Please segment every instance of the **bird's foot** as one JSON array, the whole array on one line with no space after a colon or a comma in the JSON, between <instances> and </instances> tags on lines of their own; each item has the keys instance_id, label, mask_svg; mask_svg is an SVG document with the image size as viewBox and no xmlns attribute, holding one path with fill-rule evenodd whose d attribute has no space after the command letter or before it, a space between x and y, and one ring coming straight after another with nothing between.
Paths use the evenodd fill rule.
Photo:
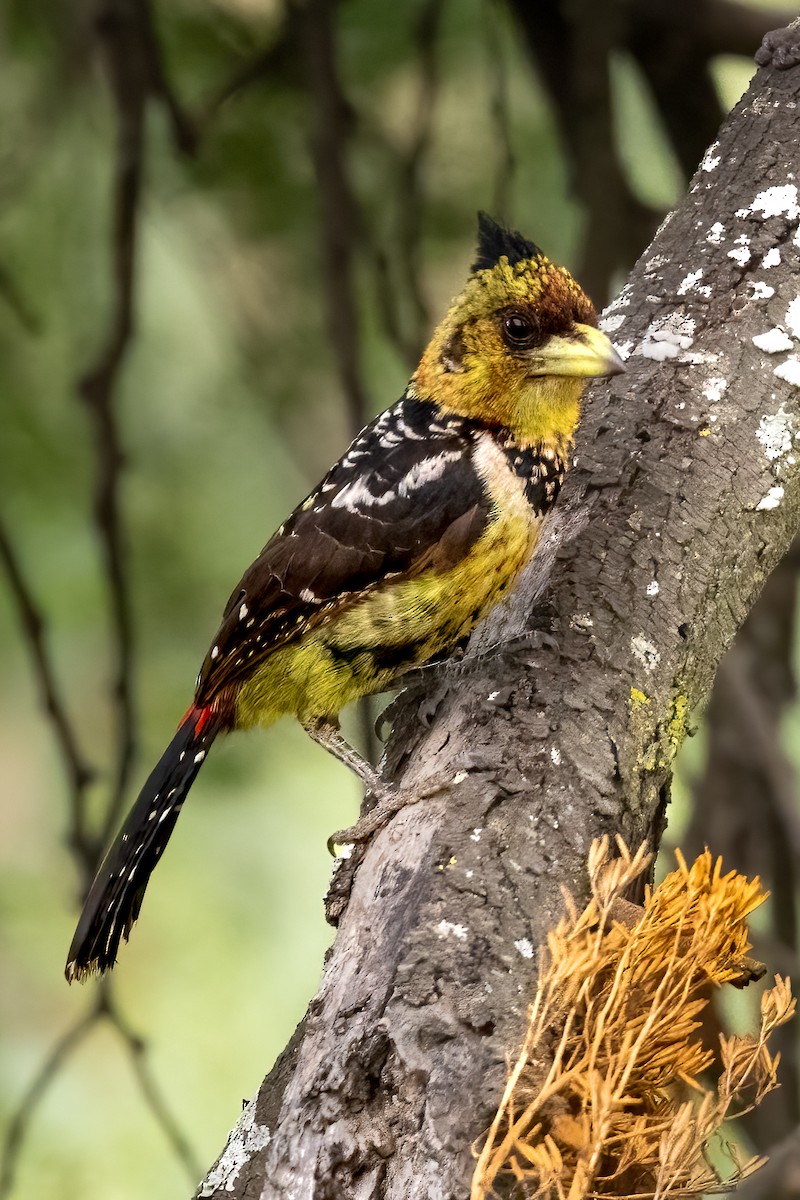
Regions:
<instances>
[{"instance_id":1,"label":"bird's foot","mask_svg":"<svg viewBox=\"0 0 800 1200\"><path fill-rule=\"evenodd\" d=\"M414 803L423 797L405 789L388 787L384 784L379 788L370 789L373 806L370 810L361 815L354 825L334 832L328 839L327 845L331 854L336 855L335 846L350 846L367 841L377 832L383 828L395 814L408 804Z\"/></svg>"},{"instance_id":2,"label":"bird's foot","mask_svg":"<svg viewBox=\"0 0 800 1200\"><path fill-rule=\"evenodd\" d=\"M358 776L364 787L371 806L353 826L334 832L328 839L328 850L335 856L335 846L353 845L367 841L373 834L385 826L394 814L406 805L424 797L408 790L396 788L384 782L374 767L360 756L343 738L336 722L332 719L319 719L305 724L306 730L313 739L331 753Z\"/></svg>"},{"instance_id":3,"label":"bird's foot","mask_svg":"<svg viewBox=\"0 0 800 1200\"><path fill-rule=\"evenodd\" d=\"M403 808L424 798L423 794L414 792L407 788L395 788L384 784L367 793L368 799L373 801L374 806L360 816L353 826L334 832L329 838L327 843L330 854L336 855L336 862L325 904L326 919L333 927L337 927L348 906L356 874L367 852L367 845L370 838L386 826L393 816Z\"/></svg>"},{"instance_id":4,"label":"bird's foot","mask_svg":"<svg viewBox=\"0 0 800 1200\"><path fill-rule=\"evenodd\" d=\"M433 796L448 784L446 779L440 779L424 788L394 787L382 781L378 787L368 790L367 798L373 802L373 807L364 812L353 826L334 832L328 840L328 849L333 855L336 847L340 847L325 904L326 919L332 926L337 927L349 903L355 876L367 853L367 842L376 833L385 827L394 815L404 808Z\"/></svg>"}]
</instances>

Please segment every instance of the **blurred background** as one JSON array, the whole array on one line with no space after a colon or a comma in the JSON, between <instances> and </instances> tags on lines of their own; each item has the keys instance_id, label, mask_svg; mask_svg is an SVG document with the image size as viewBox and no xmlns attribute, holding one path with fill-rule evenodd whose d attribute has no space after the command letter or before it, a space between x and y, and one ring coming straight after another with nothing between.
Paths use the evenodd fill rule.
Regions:
<instances>
[{"instance_id":1,"label":"blurred background","mask_svg":"<svg viewBox=\"0 0 800 1200\"><path fill-rule=\"evenodd\" d=\"M792 9L726 0L506 0L412 0L402 5L330 0L79 0L5 0L0 10L0 1036L0 1196L128 1200L190 1194L314 994L330 935L321 906L331 868L325 837L357 815L357 784L291 723L214 748L110 986L67 986L61 972L80 904L102 844L172 734L231 587L274 529L370 417L399 397L428 333L469 269L478 207L508 220L573 269L600 306L612 295L685 185L726 112L747 87L761 35L794 16ZM800 754L800 711L794 695L796 561L779 570L723 668L709 711L682 757L667 839L690 855L707 843L733 867L763 875L774 896L760 924L756 956L797 975L796 899L800 836L794 769ZM784 1086L744 1134L760 1150L797 1127L800 1096L795 1037L785 1037ZM720 1022L747 1022L747 997ZM353 714L349 729L357 739L369 723Z\"/></svg>"}]
</instances>

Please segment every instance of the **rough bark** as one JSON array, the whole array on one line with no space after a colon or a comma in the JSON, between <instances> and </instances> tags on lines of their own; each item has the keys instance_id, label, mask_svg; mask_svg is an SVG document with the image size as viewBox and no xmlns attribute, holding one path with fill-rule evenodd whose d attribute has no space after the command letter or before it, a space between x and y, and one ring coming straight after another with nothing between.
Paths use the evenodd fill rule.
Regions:
<instances>
[{"instance_id":1,"label":"rough bark","mask_svg":"<svg viewBox=\"0 0 800 1200\"><path fill-rule=\"evenodd\" d=\"M533 952L560 911L562 885L581 895L590 839L607 831L657 844L665 819L672 763L693 709L708 695L717 665L773 568L789 548L800 518L800 470L793 447L800 436L800 361L758 348L752 339L777 328L800 334L800 253L794 239L800 217L795 176L800 70L765 66L709 151L681 208L662 226L605 322L629 355L627 375L592 389L571 471L545 541L508 607L493 614L461 663L426 673L396 703L386 769L408 787L441 786L435 797L405 809L369 844L353 876L348 904L339 894L340 926L320 989L292 1043L248 1109L200 1194L302 1200L448 1200L467 1196L472 1144L491 1119L504 1076L506 1057L519 1043L537 965Z\"/></svg>"}]
</instances>

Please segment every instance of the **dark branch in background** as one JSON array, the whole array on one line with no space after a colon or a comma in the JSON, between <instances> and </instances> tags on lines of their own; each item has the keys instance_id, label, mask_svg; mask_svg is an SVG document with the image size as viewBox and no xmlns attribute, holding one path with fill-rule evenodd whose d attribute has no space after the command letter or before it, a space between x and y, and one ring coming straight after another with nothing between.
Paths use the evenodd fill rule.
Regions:
<instances>
[{"instance_id":1,"label":"dark branch in background","mask_svg":"<svg viewBox=\"0 0 800 1200\"><path fill-rule=\"evenodd\" d=\"M56 1076L73 1053L103 1020L108 1020L127 1050L143 1099L174 1153L184 1166L189 1180L193 1182L201 1175L199 1164L175 1119L167 1107L146 1060L146 1044L130 1027L114 1001L110 979L104 979L99 985L92 1005L57 1041L12 1115L0 1154L0 1200L6 1200L13 1190L18 1162L36 1110Z\"/></svg>"},{"instance_id":2,"label":"dark branch in background","mask_svg":"<svg viewBox=\"0 0 800 1200\"><path fill-rule=\"evenodd\" d=\"M419 359L414 341L405 333L396 296L395 281L392 275L390 260L380 240L370 229L366 235L366 248L369 254L373 275L373 282L376 306L381 320L384 335L397 352L408 368L409 372L414 371Z\"/></svg>"},{"instance_id":3,"label":"dark branch in background","mask_svg":"<svg viewBox=\"0 0 800 1200\"><path fill-rule=\"evenodd\" d=\"M798 936L796 902L800 853L800 829L795 776L781 741L783 719L797 695L792 660L795 631L800 545L797 541L771 578L719 669L707 715L708 754L704 770L694 785L693 819L684 841L687 858L707 845L723 856L726 863L751 875L760 874L773 897L768 910L769 929L756 934L756 951L781 970L798 974ZM782 1056L781 1089L767 1100L762 1111L747 1116L747 1131L759 1152L766 1152L800 1123L800 1072L795 1029L775 1043ZM717 1012L720 1029L725 1029L724 1015Z\"/></svg>"},{"instance_id":4,"label":"dark branch in background","mask_svg":"<svg viewBox=\"0 0 800 1200\"><path fill-rule=\"evenodd\" d=\"M487 59L490 83L490 112L495 130L498 149L498 159L494 178L491 211L497 218L510 223L511 207L511 191L516 165L516 160L512 142L507 79L508 71L499 24L501 19L500 0L484 0L483 8Z\"/></svg>"},{"instance_id":5,"label":"dark branch in background","mask_svg":"<svg viewBox=\"0 0 800 1200\"><path fill-rule=\"evenodd\" d=\"M736 55L748 58L753 57L766 31L784 27L794 20L796 5L776 5L769 8L759 5L755 7L743 0L705 0L697 5L692 27L694 33L704 42L708 55ZM651 0L636 0L637 9L646 14Z\"/></svg>"},{"instance_id":6,"label":"dark branch in background","mask_svg":"<svg viewBox=\"0 0 800 1200\"><path fill-rule=\"evenodd\" d=\"M651 0L636 5L623 44L633 55L650 87L672 148L679 161L684 178L688 180L708 146L712 143L724 115L710 71L711 50L702 35L706 5L695 0ZM748 57L752 57L765 30L763 25L748 49Z\"/></svg>"},{"instance_id":7,"label":"dark branch in background","mask_svg":"<svg viewBox=\"0 0 800 1200\"><path fill-rule=\"evenodd\" d=\"M147 0L107 0L98 10L95 26L104 53L117 117L117 144L113 188L111 246L113 269L113 310L107 335L96 362L78 384L94 425L96 473L94 513L108 583L116 661L112 696L117 712L116 763L105 821L98 837L88 832L87 788L94 775L79 750L76 733L68 717L46 647L44 621L6 531L0 525L0 553L20 615L34 669L56 736L70 790L71 815L68 841L85 891L90 885L101 852L119 818L133 763L136 725L133 692L134 641L120 504L120 483L124 460L116 408L116 390L122 366L134 332L135 275L144 157L145 110L150 97L158 98L168 111L176 150L189 154L195 150L195 133L166 75ZM109 979L100 983L93 1006L57 1042L12 1116L0 1163L0 1198L11 1194L18 1160L35 1110L65 1060L103 1018L109 1020L127 1050L143 1099L193 1182L200 1172L185 1138L168 1109L146 1061L144 1042L132 1032L117 1006Z\"/></svg>"},{"instance_id":8,"label":"dark branch in background","mask_svg":"<svg viewBox=\"0 0 800 1200\"><path fill-rule=\"evenodd\" d=\"M159 100L168 115L174 148L177 153L191 157L196 153L198 145L198 132L194 121L184 107L166 71L155 27L150 0L122 0L123 4L131 3L136 23L136 37L140 43L143 63L147 73L146 80L149 96ZM122 94L117 96L120 130L122 128L127 102ZM113 13L120 0L105 0L106 12ZM128 90L121 72L118 78L121 93ZM102 34L102 14L98 29ZM132 102L131 117L135 106Z\"/></svg>"},{"instance_id":9,"label":"dark branch in background","mask_svg":"<svg viewBox=\"0 0 800 1200\"><path fill-rule=\"evenodd\" d=\"M98 848L97 840L90 835L86 821L86 791L96 774L82 754L75 729L69 717L46 646L47 630L44 616L34 597L32 588L25 577L19 558L4 525L0 521L0 557L6 572L10 590L18 609L20 621L45 709L52 723L69 787L70 803L70 822L68 844L81 866L84 877L90 873L97 860Z\"/></svg>"},{"instance_id":10,"label":"dark branch in background","mask_svg":"<svg viewBox=\"0 0 800 1200\"><path fill-rule=\"evenodd\" d=\"M752 1176L738 1185L736 1192L737 1200L797 1200L798 1192L798 1170L800 1166L800 1129L795 1128L780 1142L773 1148L766 1164Z\"/></svg>"},{"instance_id":11,"label":"dark branch in background","mask_svg":"<svg viewBox=\"0 0 800 1200\"><path fill-rule=\"evenodd\" d=\"M48 653L46 623L5 527L0 522L0 555L19 614L20 622L45 710L52 724L70 794L70 818L68 845L79 866L82 877L89 875L98 855L98 842L89 833L86 821L86 791L94 776L93 770L84 758L57 681L54 666ZM0 1200L5 1200L13 1189L18 1161L36 1108L61 1067L95 1024L99 1013L96 1005L79 1019L59 1038L12 1114L0 1152Z\"/></svg>"},{"instance_id":12,"label":"dark branch in background","mask_svg":"<svg viewBox=\"0 0 800 1200\"><path fill-rule=\"evenodd\" d=\"M55 1044L12 1116L4 1139L0 1161L0 1198L4 1200L11 1195L15 1180L17 1165L29 1127L38 1106L56 1075L72 1054L96 1025L99 1015L99 1008L95 1005L84 1016L77 1020Z\"/></svg>"},{"instance_id":13,"label":"dark branch in background","mask_svg":"<svg viewBox=\"0 0 800 1200\"><path fill-rule=\"evenodd\" d=\"M144 114L148 82L138 37L131 37L133 7L123 1L105 8L97 24L106 48L111 83L118 114L117 164L114 185L114 227L112 245L115 284L113 321L100 357L79 384L94 425L97 470L94 515L105 560L117 657L114 693L117 709L117 745L115 779L102 837L104 843L118 820L134 756L135 718L133 695L133 637L119 508L119 491L123 457L114 405L114 387L133 329L133 295L138 206L141 186Z\"/></svg>"},{"instance_id":14,"label":"dark branch in background","mask_svg":"<svg viewBox=\"0 0 800 1200\"><path fill-rule=\"evenodd\" d=\"M348 414L348 427L352 437L365 424L370 411L360 363L360 326L355 280L359 233L362 223L358 202L348 176L347 159L353 120L339 77L335 28L336 0L310 0L294 10L298 18L312 118L311 153L319 192L323 250L323 283L330 339Z\"/></svg>"},{"instance_id":15,"label":"dark branch in background","mask_svg":"<svg viewBox=\"0 0 800 1200\"><path fill-rule=\"evenodd\" d=\"M579 0L570 10L569 19L563 6L551 0L530 4L525 0L507 0L541 80L549 95L566 163L570 189L584 209L586 220L582 251L575 272L590 295L601 305L610 297L616 276L626 273L655 230L661 215L635 197L620 162L615 143L610 81L610 56L621 44L624 33L624 7L613 4L599 4L594 0Z\"/></svg>"},{"instance_id":16,"label":"dark branch in background","mask_svg":"<svg viewBox=\"0 0 800 1200\"><path fill-rule=\"evenodd\" d=\"M276 31L273 41L238 64L231 73L200 106L195 121L195 128L198 140L202 139L223 108L243 91L263 81L278 78L297 82L299 74L297 63L298 16L293 6L288 5L283 8L281 23Z\"/></svg>"},{"instance_id":17,"label":"dark branch in background","mask_svg":"<svg viewBox=\"0 0 800 1200\"><path fill-rule=\"evenodd\" d=\"M787 23L795 14L790 8L765 11L719 0L639 0L629 5L599 4L594 0L579 0L567 11L555 0L529 4L524 0L507 0L552 103L569 172L570 187L585 209L587 220L577 275L599 303L610 297L615 277L628 272L662 216L635 197L619 158L615 141L610 86L611 57L622 50L634 57L654 97L672 149L687 180L712 139L724 115L709 71L710 59L719 54L753 54L768 27Z\"/></svg>"},{"instance_id":18,"label":"dark branch in background","mask_svg":"<svg viewBox=\"0 0 800 1200\"><path fill-rule=\"evenodd\" d=\"M96 28L104 55L117 117L117 143L113 190L113 226L111 243L113 263L113 310L109 329L95 364L89 369L78 385L94 425L97 472L95 489L94 516L105 561L117 662L113 691L117 712L116 761L114 782L101 840L105 843L119 820L135 752L136 724L133 694L134 643L119 496L123 456L115 404L115 389L122 364L134 331L134 293L140 195L142 189L145 115L148 99L158 80L162 95L165 87L160 61L153 62L154 37L146 0L108 0L97 13Z\"/></svg>"},{"instance_id":19,"label":"dark branch in background","mask_svg":"<svg viewBox=\"0 0 800 1200\"><path fill-rule=\"evenodd\" d=\"M117 1007L112 993L110 978L101 983L93 1006L59 1038L12 1114L0 1153L0 1200L5 1200L13 1190L19 1158L35 1112L59 1070L101 1019L107 1018L119 1034L128 1051L145 1101L174 1151L185 1166L191 1181L200 1176L198 1163L160 1093L146 1061L144 1044L132 1031ZM20 621L46 712L52 724L70 791L70 821L68 844L83 876L90 877L102 846L88 831L86 810L87 790L95 775L80 750L76 731L70 719L57 682L54 666L47 649L46 624L4 525L0 521L0 557L7 575L10 590L19 611Z\"/></svg>"},{"instance_id":20,"label":"dark branch in background","mask_svg":"<svg viewBox=\"0 0 800 1200\"><path fill-rule=\"evenodd\" d=\"M405 147L400 147L372 122L370 113L355 112L366 146L373 145L376 154L386 155L392 163L393 193L393 233L394 253L391 259L380 237L370 228L368 214L360 213L363 248L372 268L376 304L385 335L411 371L416 367L425 343L430 321L423 287L420 258L424 207L424 169L431 140L440 83L439 36L445 0L424 0L412 27L412 44L418 67L416 107Z\"/></svg>"},{"instance_id":21,"label":"dark branch in background","mask_svg":"<svg viewBox=\"0 0 800 1200\"><path fill-rule=\"evenodd\" d=\"M428 335L430 322L428 307L422 290L420 262L423 208L423 169L430 144L439 86L439 35L445 0L424 0L413 29L413 47L419 65L416 106L408 149L401 160L397 212L399 281L411 303L411 332L409 340L409 353L415 364L421 355Z\"/></svg>"},{"instance_id":22,"label":"dark branch in background","mask_svg":"<svg viewBox=\"0 0 800 1200\"><path fill-rule=\"evenodd\" d=\"M101 1013L106 1015L121 1038L129 1054L134 1073L144 1100L176 1157L183 1165L189 1179L193 1184L202 1174L201 1166L180 1126L166 1104L147 1061L147 1045L145 1040L133 1030L118 1008L110 987L110 982L106 977L101 984Z\"/></svg>"},{"instance_id":23,"label":"dark branch in background","mask_svg":"<svg viewBox=\"0 0 800 1200\"><path fill-rule=\"evenodd\" d=\"M24 330L29 334L34 336L41 333L42 327L41 318L31 305L13 274L5 264L0 262L0 297L15 316Z\"/></svg>"},{"instance_id":24,"label":"dark branch in background","mask_svg":"<svg viewBox=\"0 0 800 1200\"><path fill-rule=\"evenodd\" d=\"M348 174L347 157L354 120L340 80L337 53L335 18L338 0L308 0L303 5L291 4L290 9L298 23L299 39L306 71L306 84L311 106L311 154L319 190L323 251L323 282L330 340L345 401L350 437L354 436L368 421L370 410L361 366L360 324L355 276L359 234L364 227L359 204ZM364 700L359 706L364 754L374 759L376 746L371 704Z\"/></svg>"}]
</instances>

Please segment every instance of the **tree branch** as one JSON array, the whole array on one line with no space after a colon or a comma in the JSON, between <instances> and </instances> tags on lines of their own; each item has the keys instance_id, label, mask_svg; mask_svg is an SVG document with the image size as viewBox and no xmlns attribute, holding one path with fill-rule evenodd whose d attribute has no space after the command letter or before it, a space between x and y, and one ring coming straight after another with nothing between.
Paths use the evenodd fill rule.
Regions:
<instances>
[{"instance_id":1,"label":"tree branch","mask_svg":"<svg viewBox=\"0 0 800 1200\"><path fill-rule=\"evenodd\" d=\"M543 543L508 607L491 614L463 662L424 676L397 701L388 767L405 786L441 788L430 801L404 809L368 846L358 866L321 987L281 1071L271 1074L202 1195L409 1200L463 1197L472 1170L470 1144L489 1123L504 1080L506 1056L519 1042L536 969L532 953L561 909L562 884L581 894L589 842L606 831L657 844L665 819L672 765L693 708L707 696L718 664L770 572L788 549L800 520L800 469L794 452L800 361L760 350L752 339L782 324L795 331L787 311L800 292L800 265L792 239L800 219L797 186L786 179L796 154L800 68L781 73L767 67L726 124L679 210L663 225L605 322L630 356L627 376L592 389L570 474Z\"/></svg>"},{"instance_id":2,"label":"tree branch","mask_svg":"<svg viewBox=\"0 0 800 1200\"><path fill-rule=\"evenodd\" d=\"M97 859L99 847L87 828L86 791L94 776L94 771L84 756L56 676L55 667L47 646L46 618L37 603L5 524L0 519L0 558L7 576L10 591L18 610L20 622L46 713L52 725L68 785L70 805L69 845L75 855L84 878L89 876Z\"/></svg>"}]
</instances>

